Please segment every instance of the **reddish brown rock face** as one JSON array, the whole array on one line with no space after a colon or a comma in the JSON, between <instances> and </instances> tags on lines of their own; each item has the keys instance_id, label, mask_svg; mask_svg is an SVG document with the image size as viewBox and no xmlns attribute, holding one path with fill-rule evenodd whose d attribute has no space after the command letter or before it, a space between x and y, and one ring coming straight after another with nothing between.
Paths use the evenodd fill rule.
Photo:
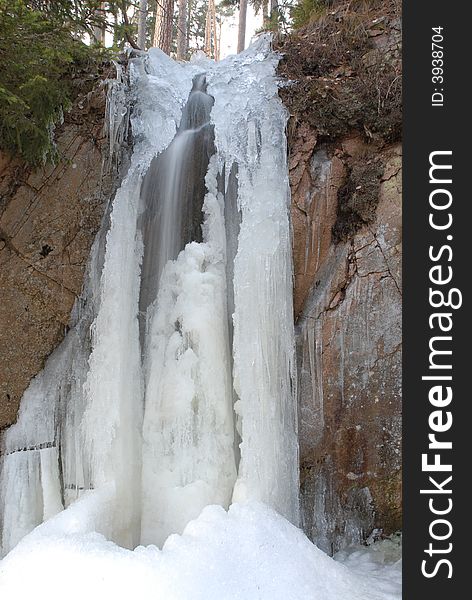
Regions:
<instances>
[{"instance_id":1,"label":"reddish brown rock face","mask_svg":"<svg viewBox=\"0 0 472 600\"><path fill-rule=\"evenodd\" d=\"M0 363L0 429L14 422L21 396L30 381L41 369L46 358L63 337L73 304L82 287L83 277L91 246L103 215L104 201L110 191L110 177L102 177L102 145L105 141L102 134L105 99L103 91L92 96L88 106L69 115L64 126L60 128L56 139L60 157L59 163L33 172L19 162L2 155L0 165L0 343L2 359Z\"/></svg>"},{"instance_id":2,"label":"reddish brown rock face","mask_svg":"<svg viewBox=\"0 0 472 600\"><path fill-rule=\"evenodd\" d=\"M288 139L294 247L294 300L297 340L302 524L306 533L328 553L364 539L376 528L387 534L401 528L401 148L401 3L397 0L356 3L341 0L331 3L330 10L277 43L282 56L278 73L291 83L281 88L279 93L289 113Z\"/></svg>"},{"instance_id":3,"label":"reddish brown rock face","mask_svg":"<svg viewBox=\"0 0 472 600\"><path fill-rule=\"evenodd\" d=\"M401 528L401 188L401 147L394 146L381 149L365 144L358 135L333 144L308 147L307 141L315 138L302 127L299 136L293 139L291 170L295 279L294 297L297 322L297 348L299 375L299 413L302 517L304 529L324 550L331 552L351 543L358 543L377 527L388 533Z\"/></svg>"}]
</instances>

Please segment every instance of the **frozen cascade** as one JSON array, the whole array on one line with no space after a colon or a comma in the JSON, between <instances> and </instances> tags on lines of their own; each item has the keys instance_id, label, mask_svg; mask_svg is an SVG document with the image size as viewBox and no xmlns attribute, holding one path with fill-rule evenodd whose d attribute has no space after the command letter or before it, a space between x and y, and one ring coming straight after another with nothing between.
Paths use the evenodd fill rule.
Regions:
<instances>
[{"instance_id":1,"label":"frozen cascade","mask_svg":"<svg viewBox=\"0 0 472 600\"><path fill-rule=\"evenodd\" d=\"M89 527L126 548L142 543L162 544L171 533L178 533L208 505L255 500L268 504L296 524L298 519L298 470L294 378L290 240L285 133L286 114L278 98L275 74L278 57L270 52L268 38L262 37L245 53L216 64L203 58L187 64L176 63L157 49L129 60L128 84L114 83L108 114L117 121L108 125L117 140L125 124L126 100L133 108L130 120L135 145L129 169L111 205L93 250L82 297L78 300L69 333L24 394L18 421L2 437L1 510L2 554L6 554L37 525L80 501L88 513Z\"/></svg>"},{"instance_id":2,"label":"frozen cascade","mask_svg":"<svg viewBox=\"0 0 472 600\"><path fill-rule=\"evenodd\" d=\"M206 178L207 194L205 198L205 176L213 150L213 125L209 122L213 100L205 91L205 77L196 77L177 135L169 147L156 161L146 176L143 189L148 215L144 220L147 233L145 247L151 248L142 270L142 312L146 311L144 366L146 388L143 433L143 469L141 543L163 543L170 533L179 532L209 504L229 505L236 474L233 445L232 392L226 310L224 245L223 198L217 198L214 160ZM203 242L192 241L202 238L201 218L204 211Z\"/></svg>"},{"instance_id":3,"label":"frozen cascade","mask_svg":"<svg viewBox=\"0 0 472 600\"><path fill-rule=\"evenodd\" d=\"M285 132L286 114L279 100L274 75L279 58L274 54L266 55L255 47L255 55L242 60L240 55L227 59L231 66L219 63L209 75L209 92L216 99L211 118L215 124L215 140L221 172L227 175L226 187L231 187L231 173L237 168L238 195L237 200L240 217L237 251L234 260L233 294L234 298L233 384L237 398L234 408L237 418L237 429L241 438L238 477L233 494L233 501L260 500L273 507L293 522L298 523L298 451L294 381L294 333L293 328L291 247L288 215L289 195Z\"/></svg>"}]
</instances>

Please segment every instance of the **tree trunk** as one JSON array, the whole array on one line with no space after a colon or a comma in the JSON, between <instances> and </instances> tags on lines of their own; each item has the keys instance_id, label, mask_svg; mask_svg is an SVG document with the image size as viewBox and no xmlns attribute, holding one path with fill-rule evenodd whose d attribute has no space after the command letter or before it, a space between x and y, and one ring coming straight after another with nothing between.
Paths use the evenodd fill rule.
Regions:
<instances>
[{"instance_id":1,"label":"tree trunk","mask_svg":"<svg viewBox=\"0 0 472 600\"><path fill-rule=\"evenodd\" d=\"M218 60L220 55L218 34L217 29L216 11L215 4L215 0L209 0L208 5L205 24L205 35L204 50L206 55L211 58Z\"/></svg>"},{"instance_id":2,"label":"tree trunk","mask_svg":"<svg viewBox=\"0 0 472 600\"><path fill-rule=\"evenodd\" d=\"M211 17L212 21L213 39L213 46L214 54L213 58L217 61L219 60L219 47L217 31L216 13L215 0L211 0Z\"/></svg>"},{"instance_id":3,"label":"tree trunk","mask_svg":"<svg viewBox=\"0 0 472 600\"><path fill-rule=\"evenodd\" d=\"M222 19L221 16L218 22L218 30L217 41L218 55L216 58L216 60L220 60L221 47L222 27Z\"/></svg>"},{"instance_id":4,"label":"tree trunk","mask_svg":"<svg viewBox=\"0 0 472 600\"><path fill-rule=\"evenodd\" d=\"M155 26L153 46L158 47L168 54L170 54L172 43L173 14L174 10L174 0L158 0L156 15L156 22Z\"/></svg>"},{"instance_id":5,"label":"tree trunk","mask_svg":"<svg viewBox=\"0 0 472 600\"><path fill-rule=\"evenodd\" d=\"M270 19L272 28L276 30L277 32L279 29L279 9L278 0L270 0Z\"/></svg>"},{"instance_id":6,"label":"tree trunk","mask_svg":"<svg viewBox=\"0 0 472 600\"><path fill-rule=\"evenodd\" d=\"M193 0L188 0L187 5L187 29L186 36L187 52L190 46L190 34L192 19L194 18L193 15L194 8L193 4Z\"/></svg>"},{"instance_id":7,"label":"tree trunk","mask_svg":"<svg viewBox=\"0 0 472 600\"><path fill-rule=\"evenodd\" d=\"M105 33L106 29L104 25L96 25L93 29L93 37L95 42L104 46L105 44ZM106 13L105 6L105 2L100 2L100 8L98 8L94 11L97 18L105 18Z\"/></svg>"},{"instance_id":8,"label":"tree trunk","mask_svg":"<svg viewBox=\"0 0 472 600\"><path fill-rule=\"evenodd\" d=\"M246 20L247 22L247 0L240 0L239 19L238 33L238 37L237 52L242 52L245 48Z\"/></svg>"},{"instance_id":9,"label":"tree trunk","mask_svg":"<svg viewBox=\"0 0 472 600\"><path fill-rule=\"evenodd\" d=\"M204 51L207 57L211 59L211 20L209 8L207 10L205 22L205 30L204 47Z\"/></svg>"},{"instance_id":10,"label":"tree trunk","mask_svg":"<svg viewBox=\"0 0 472 600\"><path fill-rule=\"evenodd\" d=\"M177 38L177 60L185 60L187 53L187 0L178 0L178 15Z\"/></svg>"},{"instance_id":11,"label":"tree trunk","mask_svg":"<svg viewBox=\"0 0 472 600\"><path fill-rule=\"evenodd\" d=\"M148 5L148 0L140 0L139 4L138 25L138 29L137 44L142 50L146 50L146 25Z\"/></svg>"},{"instance_id":12,"label":"tree trunk","mask_svg":"<svg viewBox=\"0 0 472 600\"><path fill-rule=\"evenodd\" d=\"M269 0L262 0L262 9L263 23L263 27L267 27L269 19Z\"/></svg>"}]
</instances>

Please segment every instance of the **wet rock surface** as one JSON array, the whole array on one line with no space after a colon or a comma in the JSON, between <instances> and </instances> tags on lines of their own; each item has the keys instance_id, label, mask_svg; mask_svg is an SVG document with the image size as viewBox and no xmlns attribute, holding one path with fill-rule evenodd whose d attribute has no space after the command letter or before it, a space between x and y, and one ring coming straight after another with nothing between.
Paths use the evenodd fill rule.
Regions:
<instances>
[{"instance_id":1,"label":"wet rock surface","mask_svg":"<svg viewBox=\"0 0 472 600\"><path fill-rule=\"evenodd\" d=\"M396 146L382 152L380 163L384 166L375 219L362 227L348 240L336 242L332 235L319 241L324 254L318 254L318 247L305 249L314 270L313 280L297 322L297 345L299 384L299 414L303 524L307 532L327 551L335 551L346 544L360 542L376 527L389 534L401 527L401 195L400 148ZM322 231L321 219L326 232L330 216L333 229L336 221L335 211L328 208L337 202L335 182L329 175L321 195L326 206L320 215L316 210L307 224L308 231ZM308 288L307 280L300 275L296 298ZM363 152L360 142L355 151Z\"/></svg>"},{"instance_id":2,"label":"wet rock surface","mask_svg":"<svg viewBox=\"0 0 472 600\"><path fill-rule=\"evenodd\" d=\"M302 526L311 539L330 554L352 543L360 543L371 534L389 534L401 528L401 147L399 137L401 99L399 87L393 91L402 68L398 61L401 25L395 2L375 2L366 13L353 13L341 2L318 23L314 23L282 43L280 50L285 53L279 72L293 83L280 91L291 117L288 128L294 263L294 301L297 341ZM368 68L376 81L391 81L393 95L378 110L378 119L367 105L364 114L356 108L361 95L368 102L363 77ZM318 101L319 90L332 98L329 102Z\"/></svg>"},{"instance_id":3,"label":"wet rock surface","mask_svg":"<svg viewBox=\"0 0 472 600\"><path fill-rule=\"evenodd\" d=\"M57 165L33 171L19 161L2 154L0 160L0 342L2 359L0 363L0 430L15 421L20 399L25 388L42 367L46 358L63 338L73 304L82 287L84 272L94 238L100 224L106 203L113 185L111 176L103 171L103 154L106 142L103 132L103 123L105 108L105 88L102 86L78 101L56 133L56 141L60 158Z\"/></svg>"}]
</instances>

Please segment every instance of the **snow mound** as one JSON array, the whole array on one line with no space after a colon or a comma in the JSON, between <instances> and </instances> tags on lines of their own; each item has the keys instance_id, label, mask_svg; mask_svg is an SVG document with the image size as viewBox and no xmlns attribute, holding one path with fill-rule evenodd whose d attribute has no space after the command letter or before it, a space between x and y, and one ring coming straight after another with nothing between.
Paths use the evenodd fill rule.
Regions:
<instances>
[{"instance_id":1,"label":"snow mound","mask_svg":"<svg viewBox=\"0 0 472 600\"><path fill-rule=\"evenodd\" d=\"M140 546L133 551L119 547L96 532L83 532L82 511L94 505L91 493L62 513L34 530L0 563L0 597L10 600L34 600L88 599L194 600L399 600L401 596L397 565L381 566L386 556L369 558L369 549L361 550L362 560L355 559L356 572L360 562L363 568L356 573L347 566L329 557L311 543L301 531L271 509L261 503L233 504L227 512L219 506L207 506L199 518L189 523L182 535L170 535L161 551L155 546Z\"/></svg>"}]
</instances>

